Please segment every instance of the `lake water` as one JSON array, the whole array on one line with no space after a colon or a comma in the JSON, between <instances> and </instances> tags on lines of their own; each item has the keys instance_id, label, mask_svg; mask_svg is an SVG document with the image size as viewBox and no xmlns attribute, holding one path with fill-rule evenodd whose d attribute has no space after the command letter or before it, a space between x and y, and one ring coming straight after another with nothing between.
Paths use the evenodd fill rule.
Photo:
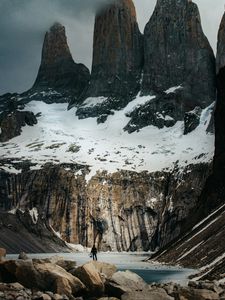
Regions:
<instances>
[{"instance_id":1,"label":"lake water","mask_svg":"<svg viewBox=\"0 0 225 300\"><path fill-rule=\"evenodd\" d=\"M117 266L118 270L128 270L132 271L136 273L140 276L148 283L157 282L157 283L168 282L175 282L185 285L188 281L188 276L196 272L195 270L169 266L158 264L154 264L144 261L149 257L149 253L125 253L103 252L98 252L98 260L104 262L111 263ZM60 256L67 260L75 260L77 263L77 265L81 265L91 260L88 252L84 252L82 253L58 253L57 256ZM45 258L57 255L55 254L48 254L28 254L29 258ZM7 255L7 259L16 259L19 255Z\"/></svg>"}]
</instances>

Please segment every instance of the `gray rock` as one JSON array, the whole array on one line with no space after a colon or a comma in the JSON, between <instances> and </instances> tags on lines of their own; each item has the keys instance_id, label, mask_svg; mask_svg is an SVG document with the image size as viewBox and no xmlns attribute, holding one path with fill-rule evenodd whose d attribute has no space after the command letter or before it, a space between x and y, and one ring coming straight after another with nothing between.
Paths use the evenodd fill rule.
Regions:
<instances>
[{"instance_id":1,"label":"gray rock","mask_svg":"<svg viewBox=\"0 0 225 300\"><path fill-rule=\"evenodd\" d=\"M85 88L88 83L90 77L89 70L82 64L76 64L73 59L68 45L66 36L65 31L65 27L58 23L55 23L46 34L45 37L42 52L42 56L41 63L36 80L30 92L40 92L39 97L46 92L49 88L54 90L63 94L65 99L65 95L73 95L74 99L78 99L81 94ZM44 96L42 100L45 100Z\"/></svg>"},{"instance_id":2,"label":"gray rock","mask_svg":"<svg viewBox=\"0 0 225 300\"><path fill-rule=\"evenodd\" d=\"M118 297L116 298L121 298L122 295L127 292L131 292L148 290L149 288L148 286L141 277L134 273L129 271L125 271L125 272L120 271L113 274L112 278L106 281L106 291L109 296Z\"/></svg>"},{"instance_id":3,"label":"gray rock","mask_svg":"<svg viewBox=\"0 0 225 300\"><path fill-rule=\"evenodd\" d=\"M158 300L173 300L174 298L167 295L165 291L162 289L158 289L154 290L148 290L140 292L129 292L122 295L121 300Z\"/></svg>"},{"instance_id":4,"label":"gray rock","mask_svg":"<svg viewBox=\"0 0 225 300\"><path fill-rule=\"evenodd\" d=\"M25 252L21 252L18 257L18 259L25 260L29 259L26 253Z\"/></svg>"},{"instance_id":5,"label":"gray rock","mask_svg":"<svg viewBox=\"0 0 225 300\"><path fill-rule=\"evenodd\" d=\"M193 110L185 113L184 118L184 135L185 135L191 132L197 128L199 126L200 122L200 118L202 110L200 107L197 107Z\"/></svg>"},{"instance_id":6,"label":"gray rock","mask_svg":"<svg viewBox=\"0 0 225 300\"><path fill-rule=\"evenodd\" d=\"M181 1L173 0L158 0L153 14L145 28L144 33L144 48L145 52L143 81L142 86L142 93L145 95L164 91L172 87L178 86L182 85L181 94L181 101L185 111L191 110L196 106L205 107L215 100L215 60L212 48L209 43L202 30L200 17L197 5L191 1L185 0Z\"/></svg>"},{"instance_id":7,"label":"gray rock","mask_svg":"<svg viewBox=\"0 0 225 300\"><path fill-rule=\"evenodd\" d=\"M95 19L93 58L92 70L90 84L87 90L84 94L84 98L103 96L111 98L108 109L109 111L114 104L115 100L121 107L122 103L124 105L132 99L132 97L136 95L140 89L140 82L143 59L143 43L142 36L139 30L137 22L135 8L132 0L114 0L114 1L98 12Z\"/></svg>"}]
</instances>

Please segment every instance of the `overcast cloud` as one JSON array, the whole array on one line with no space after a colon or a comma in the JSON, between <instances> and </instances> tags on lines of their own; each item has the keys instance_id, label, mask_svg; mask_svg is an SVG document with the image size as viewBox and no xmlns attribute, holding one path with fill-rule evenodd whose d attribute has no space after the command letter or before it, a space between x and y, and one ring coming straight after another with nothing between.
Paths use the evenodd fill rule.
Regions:
<instances>
[{"instance_id":1,"label":"overcast cloud","mask_svg":"<svg viewBox=\"0 0 225 300\"><path fill-rule=\"evenodd\" d=\"M92 44L95 12L101 4L110 2L112 0L0 0L0 94L7 92L21 92L31 87L35 79L40 62L42 44L45 32L55 21L61 22L66 28L69 44L74 60L86 64L90 69L92 56ZM215 51L218 27L224 10L224 0L194 0L199 6L202 19L203 29ZM133 0L136 5L138 20L142 32L151 15L155 6L156 0Z\"/></svg>"}]
</instances>

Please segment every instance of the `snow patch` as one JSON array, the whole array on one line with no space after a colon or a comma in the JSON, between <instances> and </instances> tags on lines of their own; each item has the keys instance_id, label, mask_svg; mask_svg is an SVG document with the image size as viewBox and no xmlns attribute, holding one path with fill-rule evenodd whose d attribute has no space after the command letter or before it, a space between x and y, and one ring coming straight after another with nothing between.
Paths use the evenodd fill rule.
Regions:
<instances>
[{"instance_id":1,"label":"snow patch","mask_svg":"<svg viewBox=\"0 0 225 300\"><path fill-rule=\"evenodd\" d=\"M165 91L166 94L174 93L178 90L184 88L180 85L178 86L172 87Z\"/></svg>"}]
</instances>

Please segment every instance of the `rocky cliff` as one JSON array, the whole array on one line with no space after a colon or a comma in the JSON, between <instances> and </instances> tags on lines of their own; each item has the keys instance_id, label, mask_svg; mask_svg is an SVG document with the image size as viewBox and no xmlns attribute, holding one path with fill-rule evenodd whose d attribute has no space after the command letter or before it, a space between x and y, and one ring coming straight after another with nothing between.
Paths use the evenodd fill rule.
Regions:
<instances>
[{"instance_id":1,"label":"rocky cliff","mask_svg":"<svg viewBox=\"0 0 225 300\"><path fill-rule=\"evenodd\" d=\"M134 131L149 125L153 125L159 127L171 127L179 120L184 120L185 112L194 111L196 107L204 108L217 99L216 98L215 69L215 57L207 39L202 30L200 17L197 5L191 1L163 0L158 0L154 12L144 30L144 60L143 77L141 89L142 95L155 95L156 97L149 102L129 114L130 122L125 129L129 131Z\"/></svg>"},{"instance_id":2,"label":"rocky cliff","mask_svg":"<svg viewBox=\"0 0 225 300\"><path fill-rule=\"evenodd\" d=\"M167 172L155 172L157 173L122 171L111 174L104 172L99 172L87 183L85 179L88 170L82 166L71 164L54 166L49 163L40 170L29 170L29 164L16 163L15 167L21 169L21 165L25 166L19 175L0 172L0 200L1 211L11 211L16 208L25 211L37 211L38 218L61 235L62 239L68 242L91 246L95 240L101 250L125 251L130 250L150 250L168 243L184 231L186 224L191 220L190 212L197 204L199 195L209 173L209 166L203 164L190 166L181 172L177 170L171 173Z\"/></svg>"},{"instance_id":3,"label":"rocky cliff","mask_svg":"<svg viewBox=\"0 0 225 300\"><path fill-rule=\"evenodd\" d=\"M90 74L88 69L82 64L75 63L70 52L65 32L65 27L58 23L55 23L46 34L43 45L41 63L36 80L34 84L30 93L35 92L39 92L43 99L44 99L43 93L49 93L51 97L51 91L53 94L57 100L57 92L64 94L64 102L69 102L66 96L73 96L75 102L82 92L88 83ZM62 98L60 102L63 102Z\"/></svg>"},{"instance_id":4,"label":"rocky cliff","mask_svg":"<svg viewBox=\"0 0 225 300\"><path fill-rule=\"evenodd\" d=\"M224 209L225 205L225 142L225 125L224 121L225 107L225 63L224 58L225 36L224 15L220 27L218 36L217 55L217 101L215 113L215 152L212 172L208 178L199 199L198 204L193 211L193 217L190 221L187 227L186 234L179 237L176 241L160 251L155 258L160 261L179 264L186 266L192 266L200 268L200 273L195 276L199 279L220 279L220 275L225 273L224 237L225 233L225 213Z\"/></svg>"},{"instance_id":5,"label":"rocky cliff","mask_svg":"<svg viewBox=\"0 0 225 300\"><path fill-rule=\"evenodd\" d=\"M145 57L144 71L142 87L142 93L146 94L165 91L171 87L182 86L181 92L184 109L192 109L197 105L204 107L212 102L215 98L215 62L214 55L209 43L202 30L200 17L197 5L192 2L187 0L183 1L171 0L173 1L162 0L158 0L153 14L145 28L144 35Z\"/></svg>"},{"instance_id":6,"label":"rocky cliff","mask_svg":"<svg viewBox=\"0 0 225 300\"><path fill-rule=\"evenodd\" d=\"M94 32L93 55L91 78L90 84L87 91L84 95L84 99L90 97L97 97L102 96L109 98L108 101L107 108L102 107L101 110L106 112L111 109L117 109L124 106L127 103L136 95L140 89L140 83L143 60L143 46L142 37L137 23L135 7L132 0L115 0L97 13L99 14L96 15Z\"/></svg>"}]
</instances>

